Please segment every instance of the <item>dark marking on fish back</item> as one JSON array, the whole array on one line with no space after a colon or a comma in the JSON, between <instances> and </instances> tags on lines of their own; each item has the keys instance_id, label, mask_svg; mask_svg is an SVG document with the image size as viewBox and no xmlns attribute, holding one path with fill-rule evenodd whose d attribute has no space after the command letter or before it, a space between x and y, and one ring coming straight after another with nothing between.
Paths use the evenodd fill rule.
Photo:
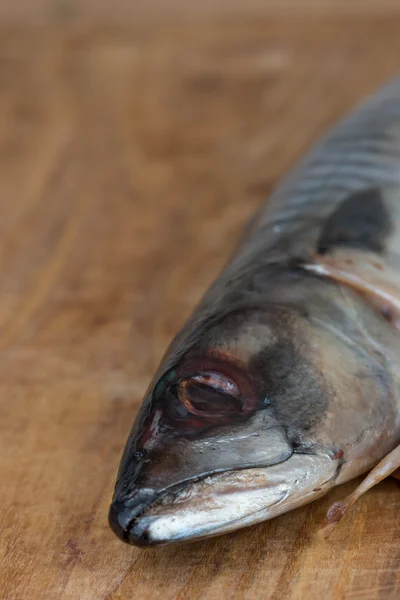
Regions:
<instances>
[{"instance_id":1,"label":"dark marking on fish back","mask_svg":"<svg viewBox=\"0 0 400 600\"><path fill-rule=\"evenodd\" d=\"M390 215L384 203L381 191L377 189L367 189L353 194L345 200L340 205L326 221L320 235L317 248L319 254L324 254L338 246L345 246L380 253L384 252L384 243L392 228Z\"/></svg>"}]
</instances>

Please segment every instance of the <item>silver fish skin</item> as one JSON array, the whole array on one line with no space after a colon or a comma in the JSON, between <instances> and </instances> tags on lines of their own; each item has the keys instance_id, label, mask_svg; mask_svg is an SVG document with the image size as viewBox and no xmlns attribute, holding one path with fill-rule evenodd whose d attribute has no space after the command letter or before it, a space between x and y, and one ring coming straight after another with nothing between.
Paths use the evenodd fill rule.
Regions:
<instances>
[{"instance_id":1,"label":"silver fish skin","mask_svg":"<svg viewBox=\"0 0 400 600\"><path fill-rule=\"evenodd\" d=\"M285 179L252 219L227 265L169 347L147 391L123 453L109 515L110 527L123 541L143 547L186 541L217 535L268 519L318 498L334 487L370 470L400 443L400 338L391 310L400 299L400 78L368 99L328 134ZM367 273L370 294L306 265L326 264L346 265L348 275ZM387 305L377 304L374 299L389 298Z\"/></svg>"}]
</instances>

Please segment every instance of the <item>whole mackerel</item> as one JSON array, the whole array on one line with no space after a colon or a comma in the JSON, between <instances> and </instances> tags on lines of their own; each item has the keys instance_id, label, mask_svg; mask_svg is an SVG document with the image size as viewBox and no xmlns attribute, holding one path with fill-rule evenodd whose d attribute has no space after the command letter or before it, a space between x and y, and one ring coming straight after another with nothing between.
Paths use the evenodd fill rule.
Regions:
<instances>
[{"instance_id":1,"label":"whole mackerel","mask_svg":"<svg viewBox=\"0 0 400 600\"><path fill-rule=\"evenodd\" d=\"M233 256L167 351L146 394L123 454L109 516L111 528L122 540L140 546L161 545L220 534L269 519L322 496L332 488L375 468L352 497L330 510L327 527L332 527L361 493L395 470L400 463L400 184L400 78L371 97L321 141L276 190L250 223Z\"/></svg>"}]
</instances>

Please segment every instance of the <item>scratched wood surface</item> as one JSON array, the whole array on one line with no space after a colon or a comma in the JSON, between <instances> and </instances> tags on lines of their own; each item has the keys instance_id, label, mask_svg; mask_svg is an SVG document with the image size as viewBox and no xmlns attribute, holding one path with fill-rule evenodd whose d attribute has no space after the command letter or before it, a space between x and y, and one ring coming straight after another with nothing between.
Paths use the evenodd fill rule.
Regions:
<instances>
[{"instance_id":1,"label":"scratched wood surface","mask_svg":"<svg viewBox=\"0 0 400 600\"><path fill-rule=\"evenodd\" d=\"M235 17L141 26L138 19L118 25L75 23L70 14L60 12L41 27L0 25L0 596L4 600L85 600L259 598L302 600L307 598L367 600L400 597L400 488L387 481L364 496L329 542L315 536L328 504L352 488L350 484L318 502L261 525L208 541L185 546L143 551L122 545L107 528L107 512L119 459L131 423L149 379L165 347L224 262L245 219L268 194L277 180L320 133L359 99L400 69L400 16L349 19L326 15Z\"/></svg>"}]
</instances>

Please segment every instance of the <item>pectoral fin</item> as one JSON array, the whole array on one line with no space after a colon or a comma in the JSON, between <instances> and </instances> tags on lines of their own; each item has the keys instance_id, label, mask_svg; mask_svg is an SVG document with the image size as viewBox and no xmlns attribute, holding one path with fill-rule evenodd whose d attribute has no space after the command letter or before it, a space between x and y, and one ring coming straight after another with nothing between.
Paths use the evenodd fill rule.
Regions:
<instances>
[{"instance_id":1,"label":"pectoral fin","mask_svg":"<svg viewBox=\"0 0 400 600\"><path fill-rule=\"evenodd\" d=\"M312 263L305 264L304 268L308 271L334 280L350 287L360 293L378 309L396 328L400 330L400 276L398 270L391 266L390 261L381 261L375 254L362 251L343 249L329 255L317 255Z\"/></svg>"},{"instance_id":2,"label":"pectoral fin","mask_svg":"<svg viewBox=\"0 0 400 600\"><path fill-rule=\"evenodd\" d=\"M400 467L400 446L398 446L384 458L377 465L354 491L354 492L341 501L335 503L330 507L323 525L319 533L323 538L327 538L332 532L351 506L357 501L359 497L371 488L387 477L393 474L398 480L399 476L397 469Z\"/></svg>"}]
</instances>

